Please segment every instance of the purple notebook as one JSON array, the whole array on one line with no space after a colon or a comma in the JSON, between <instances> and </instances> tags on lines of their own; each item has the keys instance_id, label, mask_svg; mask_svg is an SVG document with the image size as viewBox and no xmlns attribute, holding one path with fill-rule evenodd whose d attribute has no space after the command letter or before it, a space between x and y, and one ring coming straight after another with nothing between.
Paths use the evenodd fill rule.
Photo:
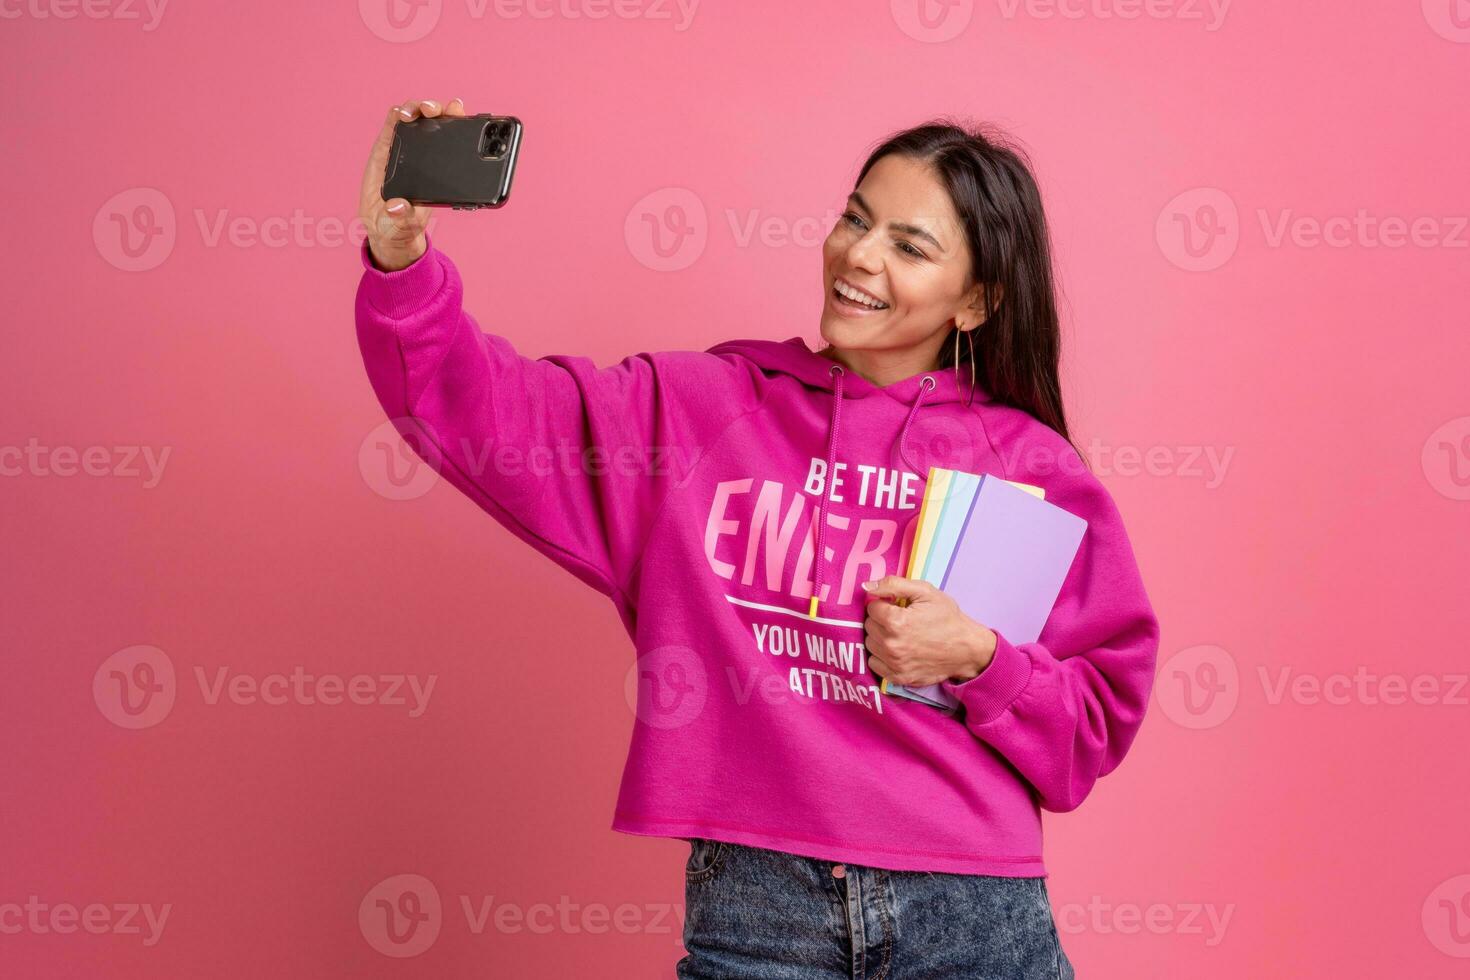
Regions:
<instances>
[{"instance_id":1,"label":"purple notebook","mask_svg":"<svg viewBox=\"0 0 1470 980\"><path fill-rule=\"evenodd\" d=\"M997 478L984 476L968 510L948 566L940 580L940 589L952 596L965 614L1005 636L1013 645L1037 641L1070 569L1088 524L1084 519ZM937 684L909 689L921 696L946 703L954 701Z\"/></svg>"},{"instance_id":2,"label":"purple notebook","mask_svg":"<svg viewBox=\"0 0 1470 980\"><path fill-rule=\"evenodd\" d=\"M953 596L966 614L1003 634L1013 644L1037 641L1069 571L1087 527L1086 520L998 479L983 477L939 588Z\"/></svg>"}]
</instances>

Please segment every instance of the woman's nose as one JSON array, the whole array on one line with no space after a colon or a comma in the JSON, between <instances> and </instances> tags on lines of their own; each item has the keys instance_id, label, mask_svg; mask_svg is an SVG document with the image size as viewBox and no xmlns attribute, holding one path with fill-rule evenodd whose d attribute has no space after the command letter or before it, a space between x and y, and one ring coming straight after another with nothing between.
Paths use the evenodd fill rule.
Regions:
<instances>
[{"instance_id":1,"label":"woman's nose","mask_svg":"<svg viewBox=\"0 0 1470 980\"><path fill-rule=\"evenodd\" d=\"M873 240L871 235L864 235L855 240L850 246L846 257L850 266L861 269L866 272L875 273L879 271L876 244Z\"/></svg>"}]
</instances>

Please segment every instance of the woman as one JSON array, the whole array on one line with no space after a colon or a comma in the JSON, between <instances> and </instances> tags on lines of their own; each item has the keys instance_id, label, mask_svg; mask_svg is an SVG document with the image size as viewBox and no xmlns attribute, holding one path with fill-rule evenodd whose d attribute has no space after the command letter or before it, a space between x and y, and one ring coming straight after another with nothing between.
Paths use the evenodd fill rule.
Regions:
<instances>
[{"instance_id":1,"label":"woman","mask_svg":"<svg viewBox=\"0 0 1470 980\"><path fill-rule=\"evenodd\" d=\"M379 196L394 122L466 110L456 101L407 103L390 111L365 171L361 209L368 232L356 308L359 342L376 396L416 451L514 534L613 600L639 653L637 718L612 827L621 832L688 839L684 977L1072 977L1048 904L1039 809L1071 811L1124 756L1144 716L1160 635L1116 507L1069 441L1058 384L1058 329L1046 228L1035 181L1017 152L942 122L903 132L874 150L823 250L822 349L813 353L802 339L727 341L708 350L637 354L604 369L577 355L526 358L463 311L460 273L424 231L429 210ZM1088 530L1039 643L1015 643L964 614L946 593L895 573L905 568L929 464L989 474L1043 487L1046 499L1088 520ZM881 678L908 685L939 683L962 707L950 712L879 691Z\"/></svg>"}]
</instances>

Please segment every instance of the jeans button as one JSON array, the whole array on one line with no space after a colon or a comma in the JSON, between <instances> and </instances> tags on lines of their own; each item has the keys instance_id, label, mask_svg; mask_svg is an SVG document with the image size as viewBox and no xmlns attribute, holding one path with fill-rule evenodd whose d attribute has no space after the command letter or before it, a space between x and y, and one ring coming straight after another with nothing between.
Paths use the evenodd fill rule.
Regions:
<instances>
[{"instance_id":1,"label":"jeans button","mask_svg":"<svg viewBox=\"0 0 1470 980\"><path fill-rule=\"evenodd\" d=\"M845 878L846 872L845 866L839 863L834 865L832 868L831 873L834 878L840 879Z\"/></svg>"}]
</instances>

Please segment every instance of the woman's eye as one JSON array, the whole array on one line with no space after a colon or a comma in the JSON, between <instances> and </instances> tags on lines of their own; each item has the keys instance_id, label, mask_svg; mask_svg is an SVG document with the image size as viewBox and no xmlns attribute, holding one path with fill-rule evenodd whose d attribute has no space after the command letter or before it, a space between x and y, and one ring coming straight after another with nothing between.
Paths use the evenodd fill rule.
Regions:
<instances>
[{"instance_id":1,"label":"woman's eye","mask_svg":"<svg viewBox=\"0 0 1470 980\"><path fill-rule=\"evenodd\" d=\"M865 223L861 216L851 211L843 212L842 219L852 227L861 228L865 227ZM900 241L897 246L912 258L925 258L924 253L908 242Z\"/></svg>"}]
</instances>

